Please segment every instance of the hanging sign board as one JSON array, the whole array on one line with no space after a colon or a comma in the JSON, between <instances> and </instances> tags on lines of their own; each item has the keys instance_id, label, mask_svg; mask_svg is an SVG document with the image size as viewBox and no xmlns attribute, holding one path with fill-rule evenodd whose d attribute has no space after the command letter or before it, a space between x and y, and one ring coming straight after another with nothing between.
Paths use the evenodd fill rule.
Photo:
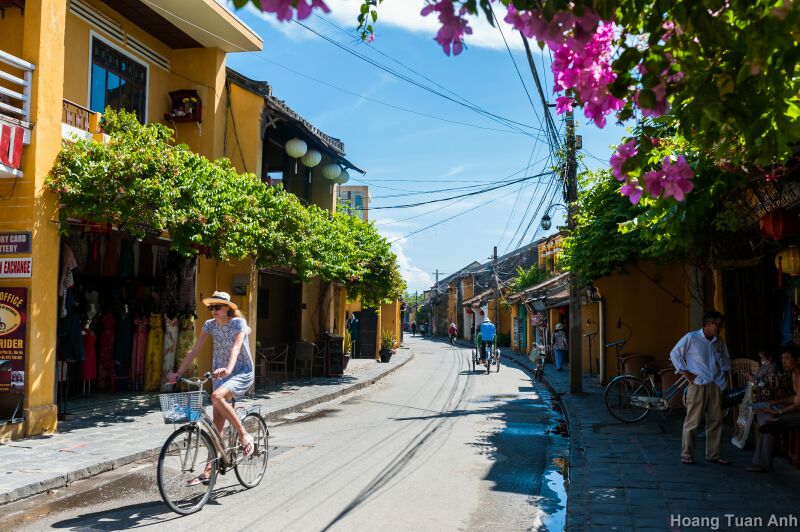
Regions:
<instances>
[{"instance_id":1,"label":"hanging sign board","mask_svg":"<svg viewBox=\"0 0 800 532\"><path fill-rule=\"evenodd\" d=\"M26 350L27 298L27 288L20 287L0 288L0 392L22 391L24 386L24 373Z\"/></svg>"},{"instance_id":2,"label":"hanging sign board","mask_svg":"<svg viewBox=\"0 0 800 532\"><path fill-rule=\"evenodd\" d=\"M0 116L0 176L22 177L22 172L20 169L23 144L26 140L26 128L22 127L18 121L8 118Z\"/></svg>"},{"instance_id":3,"label":"hanging sign board","mask_svg":"<svg viewBox=\"0 0 800 532\"><path fill-rule=\"evenodd\" d=\"M30 278L32 269L32 259L28 257L29 258L0 258L0 278Z\"/></svg>"},{"instance_id":4,"label":"hanging sign board","mask_svg":"<svg viewBox=\"0 0 800 532\"><path fill-rule=\"evenodd\" d=\"M14 254L31 253L31 232L0 232L0 255Z\"/></svg>"}]
</instances>

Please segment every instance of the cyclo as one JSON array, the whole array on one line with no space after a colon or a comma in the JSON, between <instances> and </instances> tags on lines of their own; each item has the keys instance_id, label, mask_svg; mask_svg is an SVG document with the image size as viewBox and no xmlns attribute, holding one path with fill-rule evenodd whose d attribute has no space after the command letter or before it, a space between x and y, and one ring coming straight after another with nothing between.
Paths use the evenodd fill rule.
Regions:
<instances>
[{"instance_id":1,"label":"cyclo","mask_svg":"<svg viewBox=\"0 0 800 532\"><path fill-rule=\"evenodd\" d=\"M202 380L180 379L183 383L199 389L195 391L165 394L160 395L161 408L165 423L183 424L169 436L161 450L157 467L157 479L159 491L164 501L171 510L183 516L199 511L208 500L212 492L218 473L224 474L232 468L242 487L252 488L258 485L264 477L268 458L268 430L259 406L239 407L233 402L234 409L247 431L254 438L254 452L246 458L240 448L236 431L228 424L223 435L218 432L204 408L209 396L202 388L211 378L211 373L205 373ZM207 478L201 476L210 464L210 471Z\"/></svg>"},{"instance_id":2,"label":"cyclo","mask_svg":"<svg viewBox=\"0 0 800 532\"><path fill-rule=\"evenodd\" d=\"M480 353L482 341L482 337L480 333L475 336L476 341L472 351L472 370L475 371L478 365L486 365L486 374L490 373L492 364L496 366L496 372L499 372L500 366L500 351L497 347L497 337L495 336L494 340L486 346L486 360L480 360Z\"/></svg>"}]
</instances>

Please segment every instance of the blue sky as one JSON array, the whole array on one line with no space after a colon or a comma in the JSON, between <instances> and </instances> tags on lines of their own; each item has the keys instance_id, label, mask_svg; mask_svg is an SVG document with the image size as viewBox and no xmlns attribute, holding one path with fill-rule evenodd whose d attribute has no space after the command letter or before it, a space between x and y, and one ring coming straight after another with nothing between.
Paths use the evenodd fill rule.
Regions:
<instances>
[{"instance_id":1,"label":"blue sky","mask_svg":"<svg viewBox=\"0 0 800 532\"><path fill-rule=\"evenodd\" d=\"M508 127L461 105L402 80L341 49L294 22L282 23L251 8L235 12L265 40L262 53L229 54L228 65L251 78L270 82L274 94L326 133L344 140L348 158L367 172L363 177L351 172L351 185L369 184L373 209L445 198L489 187L492 192L414 207L370 210L370 218L392 244L411 291L429 288L436 268L445 276L476 260L486 261L496 244L501 254L546 233L534 231L556 188L536 179L496 189L492 182L539 174L552 166L543 137L534 129L524 129L535 136L497 131ZM498 30L473 18L474 34L467 39L467 49L457 57L447 57L433 40L437 21L419 16L422 0L387 0L382 6L373 44L360 43L354 35L359 0L329 0L332 14L307 18L306 25L350 49L456 100L461 100L500 116L539 128L543 111L519 36L500 20L517 64L534 104L533 109ZM611 123L601 130L587 123L580 112L576 115L577 133L583 137L583 166L593 168L605 166L612 149L626 130ZM533 43L536 62L545 79L545 95L554 102L549 64ZM563 221L563 209L553 207L554 227ZM533 212L540 203L544 207L532 224ZM554 117L563 135L562 117ZM438 193L433 190L472 187ZM553 203L562 201L558 192Z\"/></svg>"}]
</instances>

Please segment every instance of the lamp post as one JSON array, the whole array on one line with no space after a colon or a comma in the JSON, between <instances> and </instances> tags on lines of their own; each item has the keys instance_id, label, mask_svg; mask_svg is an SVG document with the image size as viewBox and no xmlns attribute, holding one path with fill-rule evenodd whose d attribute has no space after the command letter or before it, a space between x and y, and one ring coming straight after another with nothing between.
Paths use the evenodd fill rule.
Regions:
<instances>
[{"instance_id":1,"label":"lamp post","mask_svg":"<svg viewBox=\"0 0 800 532\"><path fill-rule=\"evenodd\" d=\"M542 217L540 223L541 228L546 231L552 227L552 219L548 213L555 207L560 207L564 208L568 213L569 211L567 206L560 203L551 204L551 205L546 209L545 213Z\"/></svg>"}]
</instances>

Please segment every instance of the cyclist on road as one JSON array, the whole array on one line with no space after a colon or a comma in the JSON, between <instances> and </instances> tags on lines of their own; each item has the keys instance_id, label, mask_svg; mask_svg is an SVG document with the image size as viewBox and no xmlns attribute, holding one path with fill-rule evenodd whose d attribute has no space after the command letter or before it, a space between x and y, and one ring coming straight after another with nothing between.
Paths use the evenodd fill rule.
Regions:
<instances>
[{"instance_id":1,"label":"cyclist on road","mask_svg":"<svg viewBox=\"0 0 800 532\"><path fill-rule=\"evenodd\" d=\"M486 349L487 345L492 344L492 351L495 352L496 342L496 327L486 315L480 327L479 337L480 355L481 362L485 362L487 357L487 353Z\"/></svg>"},{"instance_id":2,"label":"cyclist on road","mask_svg":"<svg viewBox=\"0 0 800 532\"><path fill-rule=\"evenodd\" d=\"M454 344L457 334L457 327L454 322L451 322L451 323L449 327L449 336L451 344Z\"/></svg>"},{"instance_id":3,"label":"cyclist on road","mask_svg":"<svg viewBox=\"0 0 800 532\"><path fill-rule=\"evenodd\" d=\"M226 419L239 434L239 440L244 456L248 457L254 452L254 439L245 429L229 401L233 399L240 400L254 382L254 370L249 349L249 337L250 329L235 303L231 302L229 293L215 291L210 298L203 299L203 303L212 314L212 319L206 321L195 343L175 373L168 373L167 378L168 382L173 383L186 371L209 337L213 339L213 350L212 373L214 390L211 395L214 425L222 436ZM210 463L206 470L197 480L205 483L209 477Z\"/></svg>"}]
</instances>

